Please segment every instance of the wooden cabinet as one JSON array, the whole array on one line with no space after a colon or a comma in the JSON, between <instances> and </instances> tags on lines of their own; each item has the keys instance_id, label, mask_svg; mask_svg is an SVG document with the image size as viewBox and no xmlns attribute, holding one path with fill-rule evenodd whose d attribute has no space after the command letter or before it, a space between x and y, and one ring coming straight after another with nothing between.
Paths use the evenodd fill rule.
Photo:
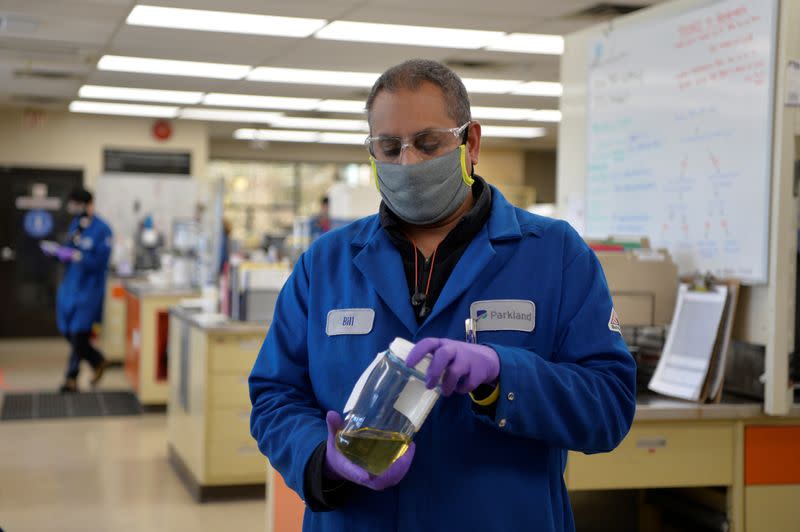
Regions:
<instances>
[{"instance_id":1,"label":"wooden cabinet","mask_svg":"<svg viewBox=\"0 0 800 532\"><path fill-rule=\"evenodd\" d=\"M250 404L247 380L267 330L266 326L236 324L206 327L200 325L185 311L175 308L170 315L170 342L171 346L168 415L168 441L173 459L181 463L186 481L197 498L202 500L222 488L263 486L268 464L251 435L249 427Z\"/></svg>"}]
</instances>

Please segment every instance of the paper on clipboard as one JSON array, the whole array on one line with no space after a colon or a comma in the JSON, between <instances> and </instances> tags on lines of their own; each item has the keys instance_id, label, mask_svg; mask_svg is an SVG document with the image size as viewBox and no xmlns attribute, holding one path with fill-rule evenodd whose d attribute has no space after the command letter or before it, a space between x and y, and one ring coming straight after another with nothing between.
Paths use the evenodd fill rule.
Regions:
<instances>
[{"instance_id":1,"label":"paper on clipboard","mask_svg":"<svg viewBox=\"0 0 800 532\"><path fill-rule=\"evenodd\" d=\"M699 400L709 369L723 312L726 304L728 287L724 285L718 285L705 292L690 291L688 284L681 284L671 326L656 370L648 386L650 390L666 395L694 401Z\"/></svg>"}]
</instances>

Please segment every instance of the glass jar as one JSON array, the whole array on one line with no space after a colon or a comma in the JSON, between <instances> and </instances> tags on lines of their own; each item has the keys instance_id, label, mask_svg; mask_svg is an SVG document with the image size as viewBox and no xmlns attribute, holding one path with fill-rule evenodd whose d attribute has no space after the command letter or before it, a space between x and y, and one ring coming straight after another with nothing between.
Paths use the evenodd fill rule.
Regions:
<instances>
[{"instance_id":1,"label":"glass jar","mask_svg":"<svg viewBox=\"0 0 800 532\"><path fill-rule=\"evenodd\" d=\"M439 384L433 389L428 389L425 384L425 377L432 358L428 354L413 368L406 367L406 360L414 344L401 338L396 338L386 351L378 354L375 359L362 374L355 386L345 407L345 425L337 434L336 445L340 452L352 462L374 475L379 475L404 454L441 394Z\"/></svg>"}]
</instances>

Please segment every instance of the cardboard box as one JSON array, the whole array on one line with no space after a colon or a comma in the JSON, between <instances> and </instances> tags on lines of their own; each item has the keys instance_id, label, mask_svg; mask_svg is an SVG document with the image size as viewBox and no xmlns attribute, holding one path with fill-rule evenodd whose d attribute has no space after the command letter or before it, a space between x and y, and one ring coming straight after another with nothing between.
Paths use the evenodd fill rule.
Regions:
<instances>
[{"instance_id":1,"label":"cardboard box","mask_svg":"<svg viewBox=\"0 0 800 532\"><path fill-rule=\"evenodd\" d=\"M619 319L623 326L660 326L670 322L674 311L679 281L678 268L666 250L638 249L622 252L598 252L597 256L603 268Z\"/></svg>"}]
</instances>

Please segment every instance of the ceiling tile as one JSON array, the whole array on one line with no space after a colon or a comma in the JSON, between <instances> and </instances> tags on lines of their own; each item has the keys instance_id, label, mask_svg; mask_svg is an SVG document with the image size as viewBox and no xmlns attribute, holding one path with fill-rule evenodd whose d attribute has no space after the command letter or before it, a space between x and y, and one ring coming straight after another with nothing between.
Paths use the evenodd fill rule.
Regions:
<instances>
[{"instance_id":1,"label":"ceiling tile","mask_svg":"<svg viewBox=\"0 0 800 532\"><path fill-rule=\"evenodd\" d=\"M233 12L260 14L279 16L293 16L297 17L335 19L355 6L363 3L363 0L294 0L290 2L283 0L227 0L223 2L216 0L146 0L145 4L172 7L211 10L221 10Z\"/></svg>"},{"instance_id":2,"label":"ceiling tile","mask_svg":"<svg viewBox=\"0 0 800 532\"><path fill-rule=\"evenodd\" d=\"M125 25L115 36L111 43L110 49L113 54L183 60L254 65L273 54L279 54L297 44L298 39L274 37L198 31L179 30Z\"/></svg>"}]
</instances>

